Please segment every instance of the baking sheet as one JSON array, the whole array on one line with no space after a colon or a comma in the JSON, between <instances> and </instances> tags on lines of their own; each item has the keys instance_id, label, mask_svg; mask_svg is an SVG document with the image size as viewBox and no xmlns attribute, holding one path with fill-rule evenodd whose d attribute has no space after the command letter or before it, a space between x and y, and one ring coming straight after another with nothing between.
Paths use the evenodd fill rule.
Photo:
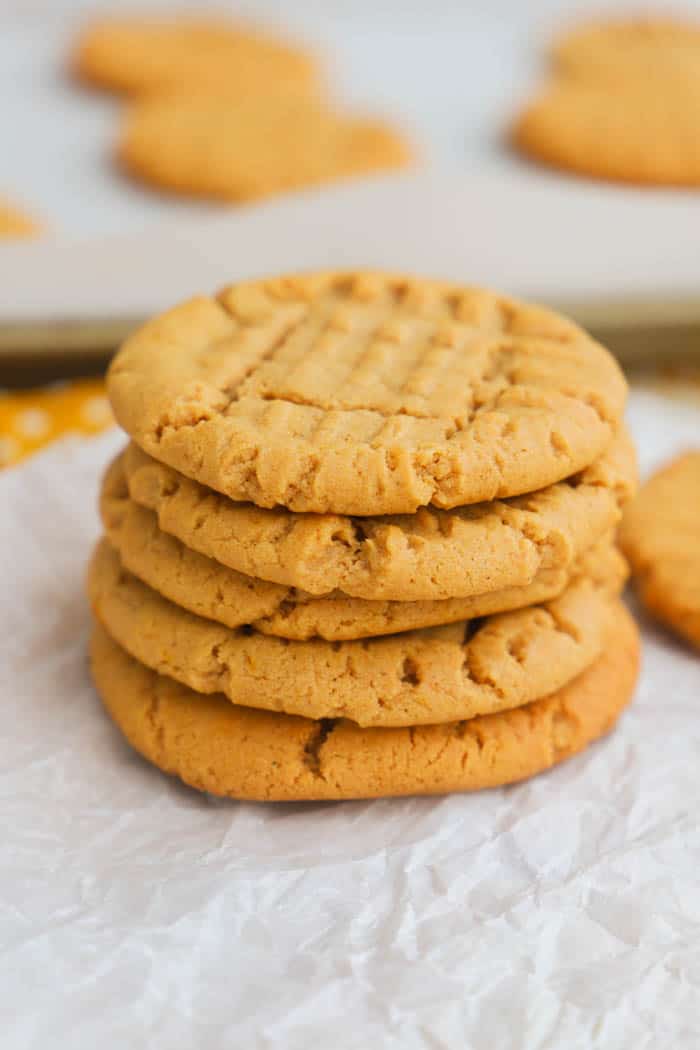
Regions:
<instances>
[{"instance_id":1,"label":"baking sheet","mask_svg":"<svg viewBox=\"0 0 700 1050\"><path fill-rule=\"evenodd\" d=\"M653 355L668 346L692 353L700 341L700 289L697 260L700 237L700 195L692 192L636 190L557 174L523 163L504 147L504 127L543 74L546 44L559 25L591 15L585 0L499 1L486 6L442 0L433 5L305 0L281 8L277 0L233 0L215 5L234 15L261 20L295 36L324 55L336 98L347 105L382 114L406 128L421 150L423 167L414 180L376 180L242 210L160 196L123 178L110 160L120 120L120 102L78 88L66 75L67 56L81 26L111 6L108 0L0 0L0 125L3 129L0 190L46 220L46 243L0 245L0 355L104 354L140 319L184 297L242 276L321 265L383 265L479 282L569 308L581 322L611 333L627 357ZM149 8L176 9L169 0L152 0ZM634 1L617 0L616 11L635 7Z\"/></svg>"},{"instance_id":2,"label":"baking sheet","mask_svg":"<svg viewBox=\"0 0 700 1050\"><path fill-rule=\"evenodd\" d=\"M436 170L389 176L296 194L208 219L193 219L132 234L100 238L62 238L0 246L0 351L47 354L92 347L97 353L116 344L138 321L191 295L210 292L231 281L268 274L321 268L366 267L411 272L489 286L561 308L587 326L622 332L700 326L700 286L698 282L698 245L700 241L700 203L693 196L581 186L551 178L486 172L468 176ZM639 358L658 349L659 343L631 335L627 356Z\"/></svg>"},{"instance_id":3,"label":"baking sheet","mask_svg":"<svg viewBox=\"0 0 700 1050\"><path fill-rule=\"evenodd\" d=\"M152 769L130 752L103 714L88 680L86 657L88 618L82 585L88 547L98 530L95 502L99 472L123 439L115 431L98 440L70 440L0 476L0 668L3 708L0 754L0 1011L3 1050L124 1048L305 1050L318 1046L364 1050L368 1047L551 1050L693 1047L700 1043L700 820L698 809L700 658L645 621L643 673L634 704L611 737L549 774L510 789L440 799L269 806L223 802L199 796ZM700 437L700 411L648 394L633 394L630 415L645 471Z\"/></svg>"}]
</instances>

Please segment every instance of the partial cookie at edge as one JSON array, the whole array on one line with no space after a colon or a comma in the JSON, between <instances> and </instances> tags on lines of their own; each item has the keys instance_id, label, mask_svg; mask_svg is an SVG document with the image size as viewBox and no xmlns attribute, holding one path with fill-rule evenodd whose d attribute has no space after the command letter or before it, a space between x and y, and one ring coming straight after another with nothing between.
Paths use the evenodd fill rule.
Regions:
<instances>
[{"instance_id":1,"label":"partial cookie at edge","mask_svg":"<svg viewBox=\"0 0 700 1050\"><path fill-rule=\"evenodd\" d=\"M630 562L642 601L652 614L677 631L696 646L700 648L700 449L683 454L655 473L642 487L638 496L629 506L624 516L619 535L620 542Z\"/></svg>"},{"instance_id":2,"label":"partial cookie at edge","mask_svg":"<svg viewBox=\"0 0 700 1050\"><path fill-rule=\"evenodd\" d=\"M621 81L630 80L634 83L641 84L657 80L659 89L663 91L665 83L679 72L689 75L693 71L700 77L700 23L672 18L624 17L582 24L561 35L551 47L551 57L556 73L604 84L617 86Z\"/></svg>"},{"instance_id":3,"label":"partial cookie at edge","mask_svg":"<svg viewBox=\"0 0 700 1050\"><path fill-rule=\"evenodd\" d=\"M39 225L27 215L0 199L0 239L22 238L39 233Z\"/></svg>"},{"instance_id":4,"label":"partial cookie at edge","mask_svg":"<svg viewBox=\"0 0 700 1050\"><path fill-rule=\"evenodd\" d=\"M700 185L700 151L697 145L697 128L700 121L700 74L690 79L675 77L658 89L655 83L630 84L625 80L611 91L609 85L577 80L559 80L543 90L520 114L511 128L510 139L520 152L551 167L592 177L627 183L677 187Z\"/></svg>"}]
</instances>

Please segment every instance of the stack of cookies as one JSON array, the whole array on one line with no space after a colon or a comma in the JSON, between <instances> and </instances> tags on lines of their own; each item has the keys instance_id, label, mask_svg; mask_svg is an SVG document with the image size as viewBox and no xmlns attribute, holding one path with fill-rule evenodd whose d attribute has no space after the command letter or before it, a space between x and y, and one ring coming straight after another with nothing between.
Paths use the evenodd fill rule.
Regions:
<instances>
[{"instance_id":1,"label":"stack of cookies","mask_svg":"<svg viewBox=\"0 0 700 1050\"><path fill-rule=\"evenodd\" d=\"M638 662L638 633L618 598L627 570L613 540L621 508L635 487L635 455L622 421L627 385L612 357L577 326L549 311L453 284L374 273L323 273L236 284L213 298L197 298L148 323L125 344L112 365L107 383L112 407L132 441L106 472L100 497L105 533L92 558L88 585L96 624L92 644L93 675L108 712L134 747L157 765L203 791L253 800L331 799L442 792L500 785L532 775L577 752L611 727L633 692Z\"/></svg>"}]
</instances>

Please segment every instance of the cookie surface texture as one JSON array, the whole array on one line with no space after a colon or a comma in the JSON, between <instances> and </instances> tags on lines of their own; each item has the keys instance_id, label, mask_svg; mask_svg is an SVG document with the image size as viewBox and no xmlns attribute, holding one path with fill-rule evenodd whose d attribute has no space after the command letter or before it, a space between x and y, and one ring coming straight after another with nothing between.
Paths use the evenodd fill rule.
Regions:
<instances>
[{"instance_id":1,"label":"cookie surface texture","mask_svg":"<svg viewBox=\"0 0 700 1050\"><path fill-rule=\"evenodd\" d=\"M577 679L549 697L516 710L455 723L409 729L360 729L349 722L321 722L236 707L219 695L205 697L144 667L119 648L99 626L94 629L91 650L92 673L105 707L131 745L153 764L201 790L232 798L279 801L363 798L463 791L500 786L532 776L569 757L611 729L632 695L638 673L639 631L622 605L617 605L609 630L607 648L597 661Z\"/></svg>"},{"instance_id":2,"label":"cookie surface texture","mask_svg":"<svg viewBox=\"0 0 700 1050\"><path fill-rule=\"evenodd\" d=\"M234 502L147 456L132 443L118 461L105 484L114 493L122 471L131 500L157 513L160 529L178 538L185 546L248 576L294 587L320 597L337 590L349 596L374 600L415 601L467 597L533 584L543 571L569 569L574 561L618 523L622 506L636 487L636 456L630 437L623 429L599 460L576 477L530 495L446 511L423 507L417 514L355 518L339 515L304 514Z\"/></svg>"},{"instance_id":3,"label":"cookie surface texture","mask_svg":"<svg viewBox=\"0 0 700 1050\"><path fill-rule=\"evenodd\" d=\"M304 50L242 25L237 27L224 20L181 19L169 20L126 18L100 21L88 28L80 39L73 58L73 69L78 78L93 86L117 92L138 95L190 88L222 89L268 93L272 84L278 93L307 91L315 94L317 77L316 63Z\"/></svg>"},{"instance_id":4,"label":"cookie surface texture","mask_svg":"<svg viewBox=\"0 0 700 1050\"><path fill-rule=\"evenodd\" d=\"M609 447L624 410L627 384L612 356L572 323L548 311L456 285L376 273L323 273L234 285L214 299L197 298L148 323L126 342L109 369L108 390L118 422L148 454L227 496L266 507L283 506L296 511L363 515L410 513L427 504L447 508L534 491L586 468Z\"/></svg>"},{"instance_id":5,"label":"cookie surface texture","mask_svg":"<svg viewBox=\"0 0 700 1050\"><path fill-rule=\"evenodd\" d=\"M685 453L651 477L642 487L639 494L629 507L620 530L620 542L630 562L642 602L654 616L675 630L696 646L700 648L700 450Z\"/></svg>"},{"instance_id":6,"label":"cookie surface texture","mask_svg":"<svg viewBox=\"0 0 700 1050\"><path fill-rule=\"evenodd\" d=\"M412 160L412 150L400 134L381 122L347 116L312 101L286 93L282 99L269 89L266 96L196 93L147 99L135 104L126 116L116 156L122 167L132 175L165 191L235 202L259 199L345 178L405 167Z\"/></svg>"},{"instance_id":7,"label":"cookie surface texture","mask_svg":"<svg viewBox=\"0 0 700 1050\"><path fill-rule=\"evenodd\" d=\"M139 661L203 693L224 692L233 703L315 718L345 717L363 726L413 725L449 721L513 707L541 698L582 672L599 655L608 624L611 599L589 580L579 578L552 602L479 620L371 639L331 643L321 640L295 642L242 629L231 629L196 616L169 602L124 570L115 551L104 539L95 550L89 573L89 593L94 614L115 640Z\"/></svg>"}]
</instances>

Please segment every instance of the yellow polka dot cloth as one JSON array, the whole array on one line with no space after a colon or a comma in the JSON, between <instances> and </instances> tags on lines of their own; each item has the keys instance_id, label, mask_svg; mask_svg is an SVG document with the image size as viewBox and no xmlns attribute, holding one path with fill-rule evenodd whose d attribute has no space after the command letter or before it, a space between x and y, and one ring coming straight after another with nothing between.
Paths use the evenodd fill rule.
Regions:
<instances>
[{"instance_id":1,"label":"yellow polka dot cloth","mask_svg":"<svg viewBox=\"0 0 700 1050\"><path fill-rule=\"evenodd\" d=\"M104 383L100 380L80 380L29 391L0 391L0 468L14 464L55 440L67 434L89 435L99 433L113 423L113 416L104 392Z\"/></svg>"}]
</instances>

